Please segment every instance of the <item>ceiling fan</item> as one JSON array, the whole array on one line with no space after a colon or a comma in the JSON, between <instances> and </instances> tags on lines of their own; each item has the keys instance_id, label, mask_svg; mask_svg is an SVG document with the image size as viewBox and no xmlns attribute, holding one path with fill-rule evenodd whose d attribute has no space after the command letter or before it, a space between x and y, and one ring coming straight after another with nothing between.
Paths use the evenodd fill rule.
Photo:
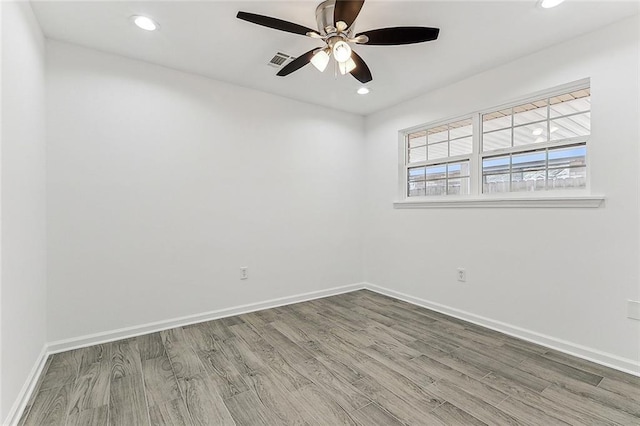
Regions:
<instances>
[{"instance_id":1,"label":"ceiling fan","mask_svg":"<svg viewBox=\"0 0 640 426\"><path fill-rule=\"evenodd\" d=\"M439 34L439 28L421 27L395 27L376 29L355 34L354 23L364 5L364 0L357 1L351 0L327 0L319 4L316 10L317 31L307 27L276 18L241 11L237 13L237 18L256 24L286 32L302 35L324 41L325 46L313 49L299 56L280 70L277 76L287 76L311 62L320 72L325 70L330 60L332 55L341 74L349 73L363 84L370 82L373 78L370 70L362 58L352 49L351 44L372 45L399 45L419 43L436 40Z\"/></svg>"}]
</instances>

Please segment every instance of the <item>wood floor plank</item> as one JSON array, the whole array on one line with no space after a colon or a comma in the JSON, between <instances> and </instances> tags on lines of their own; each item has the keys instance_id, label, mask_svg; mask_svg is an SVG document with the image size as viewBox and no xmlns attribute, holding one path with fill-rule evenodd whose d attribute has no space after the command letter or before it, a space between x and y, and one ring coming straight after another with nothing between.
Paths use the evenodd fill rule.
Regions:
<instances>
[{"instance_id":1,"label":"wood floor plank","mask_svg":"<svg viewBox=\"0 0 640 426\"><path fill-rule=\"evenodd\" d=\"M312 384L294 392L294 396L297 400L305 403L300 405L301 409L306 412L305 418L309 419L309 424L322 425L356 425L355 420L338 404L328 395L316 386ZM309 403L311 401L314 403Z\"/></svg>"},{"instance_id":2,"label":"wood floor plank","mask_svg":"<svg viewBox=\"0 0 640 426\"><path fill-rule=\"evenodd\" d=\"M105 405L100 407L88 409L82 411L70 413L67 417L66 426L108 426L108 406Z\"/></svg>"},{"instance_id":3,"label":"wood floor plank","mask_svg":"<svg viewBox=\"0 0 640 426\"><path fill-rule=\"evenodd\" d=\"M126 339L111 343L111 349L110 354L111 360L110 364L111 372L110 374L112 382L121 378L133 376L142 376L142 368L139 350L137 340L135 339Z\"/></svg>"},{"instance_id":4,"label":"wood floor plank","mask_svg":"<svg viewBox=\"0 0 640 426\"><path fill-rule=\"evenodd\" d=\"M52 358L47 370L46 374L39 388L42 390L61 387L69 383L73 383L77 377L79 372L82 355L81 350L73 350L52 355Z\"/></svg>"},{"instance_id":5,"label":"wood floor plank","mask_svg":"<svg viewBox=\"0 0 640 426\"><path fill-rule=\"evenodd\" d=\"M361 393L358 389L334 374L323 364L315 358L312 358L295 364L294 366L299 372L324 391L331 395L332 399L342 407L345 411L350 412L357 410L372 402L371 400Z\"/></svg>"},{"instance_id":6,"label":"wood floor plank","mask_svg":"<svg viewBox=\"0 0 640 426\"><path fill-rule=\"evenodd\" d=\"M542 356L550 360L557 362L592 373L598 376L606 377L608 383L621 382L626 384L630 387L636 389L640 388L640 377L629 374L579 358L554 350L547 350Z\"/></svg>"},{"instance_id":7,"label":"wood floor plank","mask_svg":"<svg viewBox=\"0 0 640 426\"><path fill-rule=\"evenodd\" d=\"M180 327L160 332L166 352L171 362L172 367L175 374L176 378L180 379L195 376L205 372L205 368L187 338L183 329Z\"/></svg>"},{"instance_id":8,"label":"wood floor plank","mask_svg":"<svg viewBox=\"0 0 640 426\"><path fill-rule=\"evenodd\" d=\"M160 357L165 354L165 350L161 335L159 332L143 335L136 338L139 351L140 357L142 361L146 360Z\"/></svg>"},{"instance_id":9,"label":"wood floor plank","mask_svg":"<svg viewBox=\"0 0 640 426\"><path fill-rule=\"evenodd\" d=\"M532 405L526 404L514 398L510 397L500 403L497 407L502 411L512 416L522 422L534 426L541 424L550 425L567 425L568 423L550 414L539 408Z\"/></svg>"},{"instance_id":10,"label":"wood floor plank","mask_svg":"<svg viewBox=\"0 0 640 426\"><path fill-rule=\"evenodd\" d=\"M289 339L284 335L270 325L269 325L259 330L264 339L268 341L280 354L285 359L289 362L296 362L311 358L313 357L313 355L294 342Z\"/></svg>"},{"instance_id":11,"label":"wood floor plank","mask_svg":"<svg viewBox=\"0 0 640 426\"><path fill-rule=\"evenodd\" d=\"M109 418L109 424L113 426L130 425L149 425L149 416L144 387L143 378L141 374L128 374L127 376L112 378L110 385Z\"/></svg>"},{"instance_id":12,"label":"wood floor plank","mask_svg":"<svg viewBox=\"0 0 640 426\"><path fill-rule=\"evenodd\" d=\"M45 426L64 425L66 422L67 407L69 403L72 384L68 383L60 387L41 390L36 398L32 407L24 423L26 426ZM59 377L59 369L56 373L56 377Z\"/></svg>"},{"instance_id":13,"label":"wood floor plank","mask_svg":"<svg viewBox=\"0 0 640 426\"><path fill-rule=\"evenodd\" d=\"M474 417L488 424L500 426L501 425L520 425L522 422L515 418L500 410L493 405L487 403L482 399L473 394L468 392L446 380L440 380L433 385L433 392L445 400L458 407L462 407L462 409Z\"/></svg>"},{"instance_id":14,"label":"wood floor plank","mask_svg":"<svg viewBox=\"0 0 640 426\"><path fill-rule=\"evenodd\" d=\"M469 425L480 426L487 424L474 417L465 411L446 401L433 411L432 414L446 424L450 426L465 426Z\"/></svg>"},{"instance_id":15,"label":"wood floor plank","mask_svg":"<svg viewBox=\"0 0 640 426\"><path fill-rule=\"evenodd\" d=\"M174 400L164 402L153 406L149 408L150 420L152 426L187 426L194 425L182 397Z\"/></svg>"},{"instance_id":16,"label":"wood floor plank","mask_svg":"<svg viewBox=\"0 0 640 426\"><path fill-rule=\"evenodd\" d=\"M99 362L95 362L88 366L82 368L82 373L73 384L67 414L70 417L77 417L78 414L86 410L93 409L97 409L104 406L108 406L110 397L110 374L111 372L109 359Z\"/></svg>"},{"instance_id":17,"label":"wood floor plank","mask_svg":"<svg viewBox=\"0 0 640 426\"><path fill-rule=\"evenodd\" d=\"M434 377L436 383L441 380L446 380L462 389L474 394L488 404L497 405L509 396L508 394L496 389L477 379L471 377L435 360L433 360L425 356L422 356L411 361Z\"/></svg>"},{"instance_id":18,"label":"wood floor plank","mask_svg":"<svg viewBox=\"0 0 640 426\"><path fill-rule=\"evenodd\" d=\"M193 376L179 379L180 388L189 413L194 424L199 425L234 425L235 423L221 396L217 390L214 382L205 374Z\"/></svg>"},{"instance_id":19,"label":"wood floor plank","mask_svg":"<svg viewBox=\"0 0 640 426\"><path fill-rule=\"evenodd\" d=\"M356 423L362 426L401 426L403 423L395 417L383 409L376 403L371 403L349 415L356 421Z\"/></svg>"},{"instance_id":20,"label":"wood floor plank","mask_svg":"<svg viewBox=\"0 0 640 426\"><path fill-rule=\"evenodd\" d=\"M538 392L522 386L496 373L492 373L483 378L483 382L487 383L491 386L526 404L542 409L554 417L570 424L585 425L610 425L615 424L602 418L594 416L586 410L582 410L577 407L569 405L565 405L556 400L548 398Z\"/></svg>"},{"instance_id":21,"label":"wood floor plank","mask_svg":"<svg viewBox=\"0 0 640 426\"><path fill-rule=\"evenodd\" d=\"M239 426L268 426L278 424L275 417L264 405L254 392L250 390L234 396L226 400L225 403L235 422Z\"/></svg>"},{"instance_id":22,"label":"wood floor plank","mask_svg":"<svg viewBox=\"0 0 640 426\"><path fill-rule=\"evenodd\" d=\"M541 393L547 397L561 402L563 404L578 408L594 414L595 416L600 417L618 424L625 425L633 425L640 424L640 417L632 415L626 412L615 409L595 399L579 395L572 392L568 389L554 383Z\"/></svg>"},{"instance_id":23,"label":"wood floor plank","mask_svg":"<svg viewBox=\"0 0 640 426\"><path fill-rule=\"evenodd\" d=\"M446 425L431 413L438 406L445 401L443 400L434 404L433 399L429 398L426 403L422 403L417 397L411 397L408 402L404 397L407 394L396 388L396 392L392 392L373 378L368 377L355 382L353 385L371 398L382 408L406 424L411 425L429 424L440 425Z\"/></svg>"},{"instance_id":24,"label":"wood floor plank","mask_svg":"<svg viewBox=\"0 0 640 426\"><path fill-rule=\"evenodd\" d=\"M173 371L171 362L165 353L161 356L154 358L143 360L142 364L144 383L148 406L151 407L170 401L178 399L181 397L179 386Z\"/></svg>"},{"instance_id":25,"label":"wood floor plank","mask_svg":"<svg viewBox=\"0 0 640 426\"><path fill-rule=\"evenodd\" d=\"M563 377L578 381L595 386L596 386L602 381L603 377L553 360L551 360L542 356L537 356L526 359L518 365L518 368L524 371L528 371L530 369L540 374L541 377L546 376L550 378L557 379L561 382Z\"/></svg>"},{"instance_id":26,"label":"wood floor plank","mask_svg":"<svg viewBox=\"0 0 640 426\"><path fill-rule=\"evenodd\" d=\"M244 341L252 351L268 368L272 372L277 375L278 379L288 390L292 391L301 388L310 384L309 380L292 366L292 363L288 362L276 349L258 334L248 327L244 325L236 325L231 327L232 330L236 336Z\"/></svg>"},{"instance_id":27,"label":"wood floor plank","mask_svg":"<svg viewBox=\"0 0 640 426\"><path fill-rule=\"evenodd\" d=\"M413 362L395 354L392 350L375 345L362 349L363 353L375 360L389 369L409 379L415 383L425 388L432 384L436 380L430 372Z\"/></svg>"},{"instance_id":28,"label":"wood floor plank","mask_svg":"<svg viewBox=\"0 0 640 426\"><path fill-rule=\"evenodd\" d=\"M268 370L263 371L257 371L248 378L249 386L266 408L276 420L276 424L292 424L299 425L307 423L304 416L303 403L295 397L299 391L290 392L282 386L274 373Z\"/></svg>"}]
</instances>

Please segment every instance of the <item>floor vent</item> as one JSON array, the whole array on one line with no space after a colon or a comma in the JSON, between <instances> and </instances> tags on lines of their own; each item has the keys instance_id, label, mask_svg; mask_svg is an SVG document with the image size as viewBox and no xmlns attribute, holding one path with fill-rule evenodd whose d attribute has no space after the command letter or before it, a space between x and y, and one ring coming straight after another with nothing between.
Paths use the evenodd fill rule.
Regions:
<instances>
[{"instance_id":1,"label":"floor vent","mask_svg":"<svg viewBox=\"0 0 640 426\"><path fill-rule=\"evenodd\" d=\"M296 59L289 55L279 52L277 52L274 56L269 62L268 65L273 67L276 68L281 68L284 64L290 60Z\"/></svg>"}]
</instances>

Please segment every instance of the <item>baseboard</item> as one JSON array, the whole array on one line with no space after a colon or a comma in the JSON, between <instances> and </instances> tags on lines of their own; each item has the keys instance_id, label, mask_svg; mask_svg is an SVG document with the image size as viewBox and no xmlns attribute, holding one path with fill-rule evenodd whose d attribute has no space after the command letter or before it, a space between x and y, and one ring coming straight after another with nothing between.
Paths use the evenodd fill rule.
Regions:
<instances>
[{"instance_id":1,"label":"baseboard","mask_svg":"<svg viewBox=\"0 0 640 426\"><path fill-rule=\"evenodd\" d=\"M24 410L34 390L38 380L45 366L49 354L48 351L48 346L45 344L42 349L21 390L15 402L11 408L3 424L10 426L17 425Z\"/></svg>"},{"instance_id":2,"label":"baseboard","mask_svg":"<svg viewBox=\"0 0 640 426\"><path fill-rule=\"evenodd\" d=\"M388 296L460 319L521 339L571 355L640 377L640 363L631 359L621 357L577 344L498 321L423 299L392 290L369 283L365 283L365 288L380 294Z\"/></svg>"},{"instance_id":3,"label":"baseboard","mask_svg":"<svg viewBox=\"0 0 640 426\"><path fill-rule=\"evenodd\" d=\"M133 337L174 328L257 311L276 307L345 293L365 289L363 282L349 285L295 295L254 303L171 319L108 331L62 340L52 342L48 344L48 353L52 354Z\"/></svg>"}]
</instances>

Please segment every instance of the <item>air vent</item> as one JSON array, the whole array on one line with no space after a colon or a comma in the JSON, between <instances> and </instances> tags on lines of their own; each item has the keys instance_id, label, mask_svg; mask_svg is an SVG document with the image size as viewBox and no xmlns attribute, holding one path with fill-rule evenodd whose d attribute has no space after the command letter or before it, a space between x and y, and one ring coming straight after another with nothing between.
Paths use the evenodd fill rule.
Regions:
<instances>
[{"instance_id":1,"label":"air vent","mask_svg":"<svg viewBox=\"0 0 640 426\"><path fill-rule=\"evenodd\" d=\"M289 55L279 52L277 52L267 65L274 67L275 68L280 68L287 62L291 60L296 59Z\"/></svg>"}]
</instances>

